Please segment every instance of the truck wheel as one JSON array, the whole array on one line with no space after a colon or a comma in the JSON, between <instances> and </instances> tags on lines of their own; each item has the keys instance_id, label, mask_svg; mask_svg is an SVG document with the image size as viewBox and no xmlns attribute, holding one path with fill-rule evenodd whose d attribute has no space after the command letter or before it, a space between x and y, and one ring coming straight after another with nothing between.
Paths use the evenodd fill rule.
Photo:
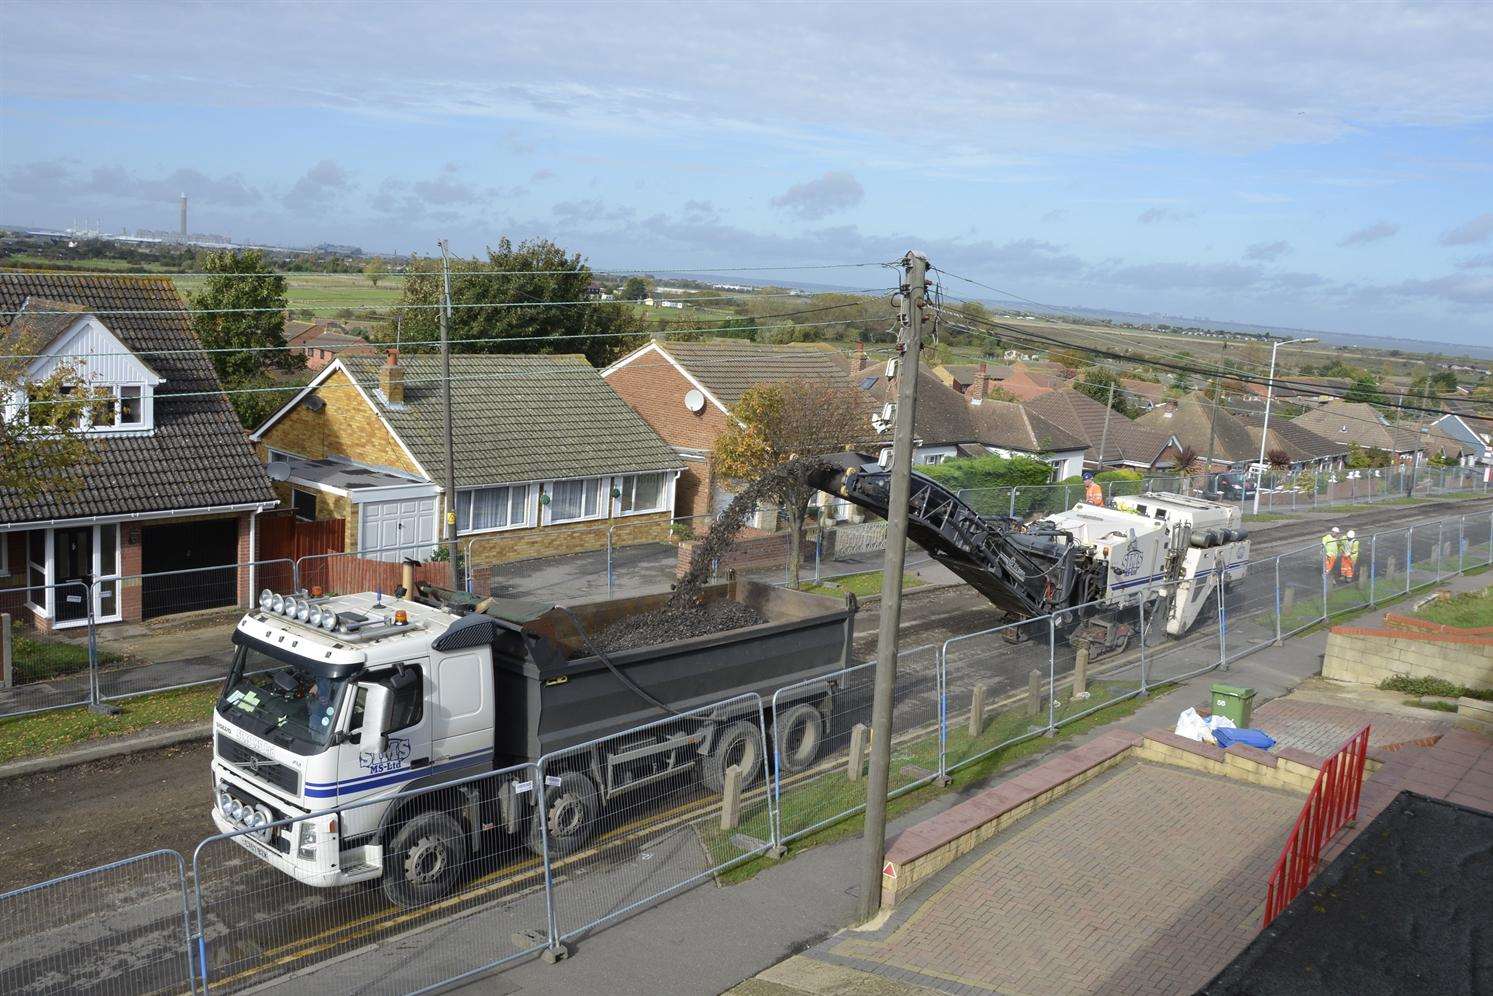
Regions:
<instances>
[{"instance_id":1,"label":"truck wheel","mask_svg":"<svg viewBox=\"0 0 1493 996\"><path fill-rule=\"evenodd\" d=\"M744 786L753 784L761 773L763 764L760 734L757 725L747 720L738 720L726 726L717 737L714 748L710 754L702 758L700 769L701 782L711 792L721 792L724 787L726 769L734 764L742 768Z\"/></svg>"},{"instance_id":2,"label":"truck wheel","mask_svg":"<svg viewBox=\"0 0 1493 996\"><path fill-rule=\"evenodd\" d=\"M535 855L544 855L544 839L541 834L541 818L547 818L548 845L550 857L565 857L580 849L591 836L599 811L598 793L592 780L583 773L571 771L558 776L559 786L546 786L545 795L546 817L536 813L531 817L528 846Z\"/></svg>"},{"instance_id":3,"label":"truck wheel","mask_svg":"<svg viewBox=\"0 0 1493 996\"><path fill-rule=\"evenodd\" d=\"M777 747L780 766L785 770L796 773L808 769L817 759L824 737L824 722L822 714L814 705L801 703L790 708L776 723Z\"/></svg>"},{"instance_id":4,"label":"truck wheel","mask_svg":"<svg viewBox=\"0 0 1493 996\"><path fill-rule=\"evenodd\" d=\"M467 857L465 832L457 821L445 813L427 812L416 816L403 825L388 844L385 853L384 892L391 901L403 907L412 907L431 902L448 894L454 887Z\"/></svg>"}]
</instances>

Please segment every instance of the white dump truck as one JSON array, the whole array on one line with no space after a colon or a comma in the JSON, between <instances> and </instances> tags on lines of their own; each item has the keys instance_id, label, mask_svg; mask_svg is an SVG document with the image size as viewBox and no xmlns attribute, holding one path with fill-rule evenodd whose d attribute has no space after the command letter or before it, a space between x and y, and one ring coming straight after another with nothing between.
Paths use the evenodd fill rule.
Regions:
<instances>
[{"instance_id":1,"label":"white dump truck","mask_svg":"<svg viewBox=\"0 0 1493 996\"><path fill-rule=\"evenodd\" d=\"M800 771L813 763L834 719L835 672L848 663L856 607L853 601L734 580L701 589L699 600L728 599L752 608L764 622L671 643L607 654L592 641L611 624L661 607L668 594L561 607L422 589L323 597L265 592L232 634L237 652L214 716L214 823L248 851L308 886L335 886L379 878L390 899L408 906L448 893L471 857L518 839L538 851L545 835L551 856L573 853L587 841L608 806L663 779L694 779L718 793L728 766L741 766L745 785L762 776L765 764L758 708L747 701L711 706L751 691L763 696L794 682L800 691L781 703L775 731L782 766ZM537 819L531 767L511 777L471 777L546 757L545 820ZM663 719L645 732L615 735Z\"/></svg>"}]
</instances>

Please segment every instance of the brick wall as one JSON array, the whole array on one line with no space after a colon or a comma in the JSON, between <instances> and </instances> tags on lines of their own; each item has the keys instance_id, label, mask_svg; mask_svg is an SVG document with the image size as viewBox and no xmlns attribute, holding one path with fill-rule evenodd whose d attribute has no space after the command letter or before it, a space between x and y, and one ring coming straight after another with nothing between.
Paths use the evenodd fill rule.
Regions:
<instances>
[{"instance_id":1,"label":"brick wall","mask_svg":"<svg viewBox=\"0 0 1493 996\"><path fill-rule=\"evenodd\" d=\"M472 565L484 566L531 558L555 556L605 549L607 542L607 526L612 525L612 541L615 546L668 541L672 516L664 512L585 522L548 525L527 529L506 531L461 538L461 549L468 552Z\"/></svg>"},{"instance_id":2,"label":"brick wall","mask_svg":"<svg viewBox=\"0 0 1493 996\"><path fill-rule=\"evenodd\" d=\"M649 352L607 375L607 382L654 430L665 442L676 448L708 452L713 449L716 438L729 426L729 416L708 401L702 412L694 413L685 408L684 397L694 387L676 368L656 352ZM675 507L676 516L709 515L712 484L708 460L688 460L679 481Z\"/></svg>"},{"instance_id":3,"label":"brick wall","mask_svg":"<svg viewBox=\"0 0 1493 996\"><path fill-rule=\"evenodd\" d=\"M1406 630L1337 626L1330 631L1323 663L1323 676L1331 679L1376 685L1381 681L1396 674L1405 674L1414 677L1435 677L1473 688L1493 688L1493 636L1414 632Z\"/></svg>"},{"instance_id":4,"label":"brick wall","mask_svg":"<svg viewBox=\"0 0 1493 996\"><path fill-rule=\"evenodd\" d=\"M417 475L421 473L343 371L339 370L313 392L326 403L321 412L313 412L306 408L303 400L266 432L258 448L261 458L265 455L266 446L310 459L337 457L376 467L393 468Z\"/></svg>"},{"instance_id":5,"label":"brick wall","mask_svg":"<svg viewBox=\"0 0 1493 996\"><path fill-rule=\"evenodd\" d=\"M142 614L141 590L142 544L143 523L134 522L120 524L120 573L122 578L118 595L123 621L140 621Z\"/></svg>"}]
</instances>

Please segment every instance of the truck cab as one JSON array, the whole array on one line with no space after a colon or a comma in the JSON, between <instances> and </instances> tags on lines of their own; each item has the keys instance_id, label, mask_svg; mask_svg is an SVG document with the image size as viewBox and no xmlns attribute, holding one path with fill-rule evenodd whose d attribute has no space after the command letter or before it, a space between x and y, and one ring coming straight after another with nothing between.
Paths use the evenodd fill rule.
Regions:
<instances>
[{"instance_id":1,"label":"truck cab","mask_svg":"<svg viewBox=\"0 0 1493 996\"><path fill-rule=\"evenodd\" d=\"M244 615L234 633L235 658L214 714L214 822L220 831L252 830L235 838L245 848L300 881L317 886L339 885L381 876L385 871L381 834L392 808L377 803L421 786L492 769L493 671L487 646L442 653L431 645L458 617L449 611L373 593L316 599L264 593L258 611ZM329 810L338 812L303 820L308 814ZM288 819L299 821L270 829L267 825Z\"/></svg>"}]
</instances>

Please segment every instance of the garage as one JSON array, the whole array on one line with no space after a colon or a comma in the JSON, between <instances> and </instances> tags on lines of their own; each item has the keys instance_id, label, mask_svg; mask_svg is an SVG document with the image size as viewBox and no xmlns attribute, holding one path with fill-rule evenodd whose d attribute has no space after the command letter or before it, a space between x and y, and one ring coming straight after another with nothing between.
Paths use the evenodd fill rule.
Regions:
<instances>
[{"instance_id":1,"label":"garage","mask_svg":"<svg viewBox=\"0 0 1493 996\"><path fill-rule=\"evenodd\" d=\"M436 542L436 499L432 497L410 497L391 500L366 501L358 505L361 511L358 535L358 545L363 557L396 563L407 557L423 560L428 558Z\"/></svg>"},{"instance_id":2,"label":"garage","mask_svg":"<svg viewBox=\"0 0 1493 996\"><path fill-rule=\"evenodd\" d=\"M230 518L144 526L141 535L142 581L142 617L147 619L173 613L232 606L237 603L238 520Z\"/></svg>"}]
</instances>

